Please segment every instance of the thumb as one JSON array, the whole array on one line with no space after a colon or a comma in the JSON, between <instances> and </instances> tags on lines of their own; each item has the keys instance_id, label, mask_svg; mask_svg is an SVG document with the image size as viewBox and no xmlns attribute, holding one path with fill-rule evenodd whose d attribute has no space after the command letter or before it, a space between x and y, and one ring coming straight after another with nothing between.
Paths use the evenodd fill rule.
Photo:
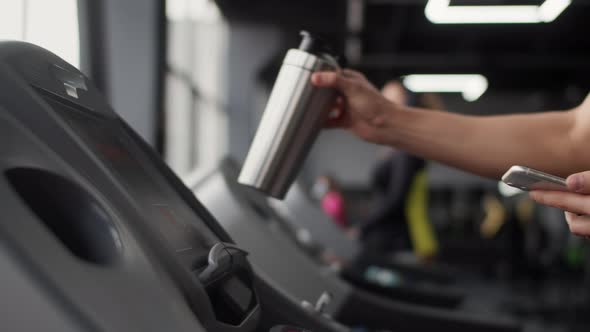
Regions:
<instances>
[{"instance_id":1,"label":"thumb","mask_svg":"<svg viewBox=\"0 0 590 332\"><path fill-rule=\"evenodd\" d=\"M312 84L318 87L334 88L344 93L348 91L352 83L350 80L345 77L339 72L317 72L312 75L311 80Z\"/></svg>"},{"instance_id":2,"label":"thumb","mask_svg":"<svg viewBox=\"0 0 590 332\"><path fill-rule=\"evenodd\" d=\"M584 194L590 194L590 171L586 171L584 172L578 173L571 175L567 178L566 182L568 189L574 192Z\"/></svg>"}]
</instances>

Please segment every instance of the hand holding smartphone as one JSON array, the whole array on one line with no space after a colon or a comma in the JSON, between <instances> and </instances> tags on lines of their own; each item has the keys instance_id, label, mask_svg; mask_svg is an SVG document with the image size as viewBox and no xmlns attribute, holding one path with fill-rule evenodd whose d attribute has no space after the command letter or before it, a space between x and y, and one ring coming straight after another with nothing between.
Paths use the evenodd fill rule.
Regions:
<instances>
[{"instance_id":1,"label":"hand holding smartphone","mask_svg":"<svg viewBox=\"0 0 590 332\"><path fill-rule=\"evenodd\" d=\"M566 180L562 178L530 168L522 166L513 166L502 176L502 181L508 185L526 191L540 190L555 191L569 191L566 184Z\"/></svg>"}]
</instances>

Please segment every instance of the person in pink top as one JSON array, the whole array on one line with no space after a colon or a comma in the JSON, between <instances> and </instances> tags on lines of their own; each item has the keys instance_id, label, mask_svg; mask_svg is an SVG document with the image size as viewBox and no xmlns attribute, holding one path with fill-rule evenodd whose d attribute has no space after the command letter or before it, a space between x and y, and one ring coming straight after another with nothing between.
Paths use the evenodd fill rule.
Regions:
<instances>
[{"instance_id":1,"label":"person in pink top","mask_svg":"<svg viewBox=\"0 0 590 332\"><path fill-rule=\"evenodd\" d=\"M334 223L344 228L348 226L346 218L345 200L337 185L335 180L332 178L326 175L318 177L314 185L313 190L314 196L320 201L322 209L326 215L328 215Z\"/></svg>"}]
</instances>

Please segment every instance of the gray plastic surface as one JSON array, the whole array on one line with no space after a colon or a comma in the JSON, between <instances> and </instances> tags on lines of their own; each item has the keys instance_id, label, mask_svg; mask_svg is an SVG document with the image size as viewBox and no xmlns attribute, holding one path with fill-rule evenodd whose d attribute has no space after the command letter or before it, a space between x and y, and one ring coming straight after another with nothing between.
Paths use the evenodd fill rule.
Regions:
<instances>
[{"instance_id":1,"label":"gray plastic surface","mask_svg":"<svg viewBox=\"0 0 590 332\"><path fill-rule=\"evenodd\" d=\"M202 330L195 317L171 282L158 267L153 265L142 249L136 237L117 224L117 228L124 247L115 265L99 265L82 260L69 251L30 209L7 181L5 176L0 176L0 200L4 216L0 220L0 233L5 243L14 251L21 262L34 272L34 282L39 285L30 288L43 286L69 310L67 314L80 321L86 326L96 326L96 330L117 331L160 331L170 329L177 331L197 331ZM24 128L0 111L0 130L7 139L0 141L0 171L3 175L7 169L26 166L36 168L41 167L76 182L101 201L100 196L92 187L48 150ZM22 301L32 303L36 300L22 297ZM110 210L116 221L117 215Z\"/></svg>"},{"instance_id":2,"label":"gray plastic surface","mask_svg":"<svg viewBox=\"0 0 590 332\"><path fill-rule=\"evenodd\" d=\"M198 332L204 330L179 288L149 245L144 234L122 221L141 220L129 198L89 153L90 147L79 140L40 94L47 93L71 105L86 103L85 110L111 122L116 129L119 119L88 80L78 91L79 99L67 93L63 75L55 75L55 66L80 76L77 70L54 55L34 45L16 42L2 42L0 46L0 120L0 205L2 212L0 223L2 294L0 298L1 316L0 331L185 331ZM62 239L47 226L47 220L57 220L61 215L51 215L51 209L37 211L9 179L7 171L32 169L61 179L94 199L93 203L101 206L116 229L121 246L113 260L93 261L75 253L63 240L67 235L67 223L59 227L64 227ZM44 199L68 204L61 195L52 194L50 187L39 184L40 205ZM72 205L71 209L80 209L84 207ZM27 181L26 176L17 181ZM30 191L25 195L35 195Z\"/></svg>"},{"instance_id":3,"label":"gray plastic surface","mask_svg":"<svg viewBox=\"0 0 590 332\"><path fill-rule=\"evenodd\" d=\"M2 325L1 329L5 331L60 331L64 332L83 331L92 331L92 328L84 328L82 324L68 314L51 295L48 291L43 289L24 268L16 263L14 258L10 257L6 247L0 247L0 292L2 299L0 303L0 321Z\"/></svg>"},{"instance_id":4,"label":"gray plastic surface","mask_svg":"<svg viewBox=\"0 0 590 332\"><path fill-rule=\"evenodd\" d=\"M254 213L239 196L233 193L231 186L240 186L235 182L227 182L224 174L219 171L215 171L199 183L193 190L198 199L204 203L240 247L250 252L249 258L256 271L268 276L289 295L299 301L305 300L313 303L325 291L331 292L334 296L334 301L327 309L331 312L336 312L347 298L351 289L332 271L325 267L319 266L302 251L280 230L272 228L276 223L267 223Z\"/></svg>"},{"instance_id":5,"label":"gray plastic surface","mask_svg":"<svg viewBox=\"0 0 590 332\"><path fill-rule=\"evenodd\" d=\"M311 234L313 240L332 252L339 257L349 261L354 261L361 252L361 245L356 241L349 238L342 229L331 221L323 212L319 207L312 202L305 192L300 183L295 183L290 189L283 201L275 199L269 198L270 204L285 215L285 220L297 226L308 230Z\"/></svg>"},{"instance_id":6,"label":"gray plastic surface","mask_svg":"<svg viewBox=\"0 0 590 332\"><path fill-rule=\"evenodd\" d=\"M326 312L337 319L352 325L357 324L383 329L395 329L399 331L421 331L438 328L450 328L454 331L519 331L520 326L512 321L478 315L474 315L407 304L374 295L352 287L343 281L332 271L319 265L296 245L282 229L276 226L281 223L274 220L266 220L255 211L250 202L259 197L245 197L248 193L235 180L235 173L225 163L219 169L196 181L192 186L194 193L208 208L230 234L239 246L250 252L250 260L258 274L269 279L295 300L313 302L325 291L332 293L334 301L327 307ZM267 211L266 216L273 216L272 211Z\"/></svg>"}]
</instances>

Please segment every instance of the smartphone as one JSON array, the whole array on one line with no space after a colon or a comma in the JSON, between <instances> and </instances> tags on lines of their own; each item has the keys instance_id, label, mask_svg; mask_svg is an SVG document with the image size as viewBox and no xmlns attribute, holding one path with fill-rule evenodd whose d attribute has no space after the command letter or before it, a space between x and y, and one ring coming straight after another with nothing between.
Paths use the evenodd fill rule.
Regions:
<instances>
[{"instance_id":1,"label":"smartphone","mask_svg":"<svg viewBox=\"0 0 590 332\"><path fill-rule=\"evenodd\" d=\"M502 176L502 181L508 185L525 191L540 190L563 191L568 191L565 179L530 168L522 166L513 166Z\"/></svg>"}]
</instances>

